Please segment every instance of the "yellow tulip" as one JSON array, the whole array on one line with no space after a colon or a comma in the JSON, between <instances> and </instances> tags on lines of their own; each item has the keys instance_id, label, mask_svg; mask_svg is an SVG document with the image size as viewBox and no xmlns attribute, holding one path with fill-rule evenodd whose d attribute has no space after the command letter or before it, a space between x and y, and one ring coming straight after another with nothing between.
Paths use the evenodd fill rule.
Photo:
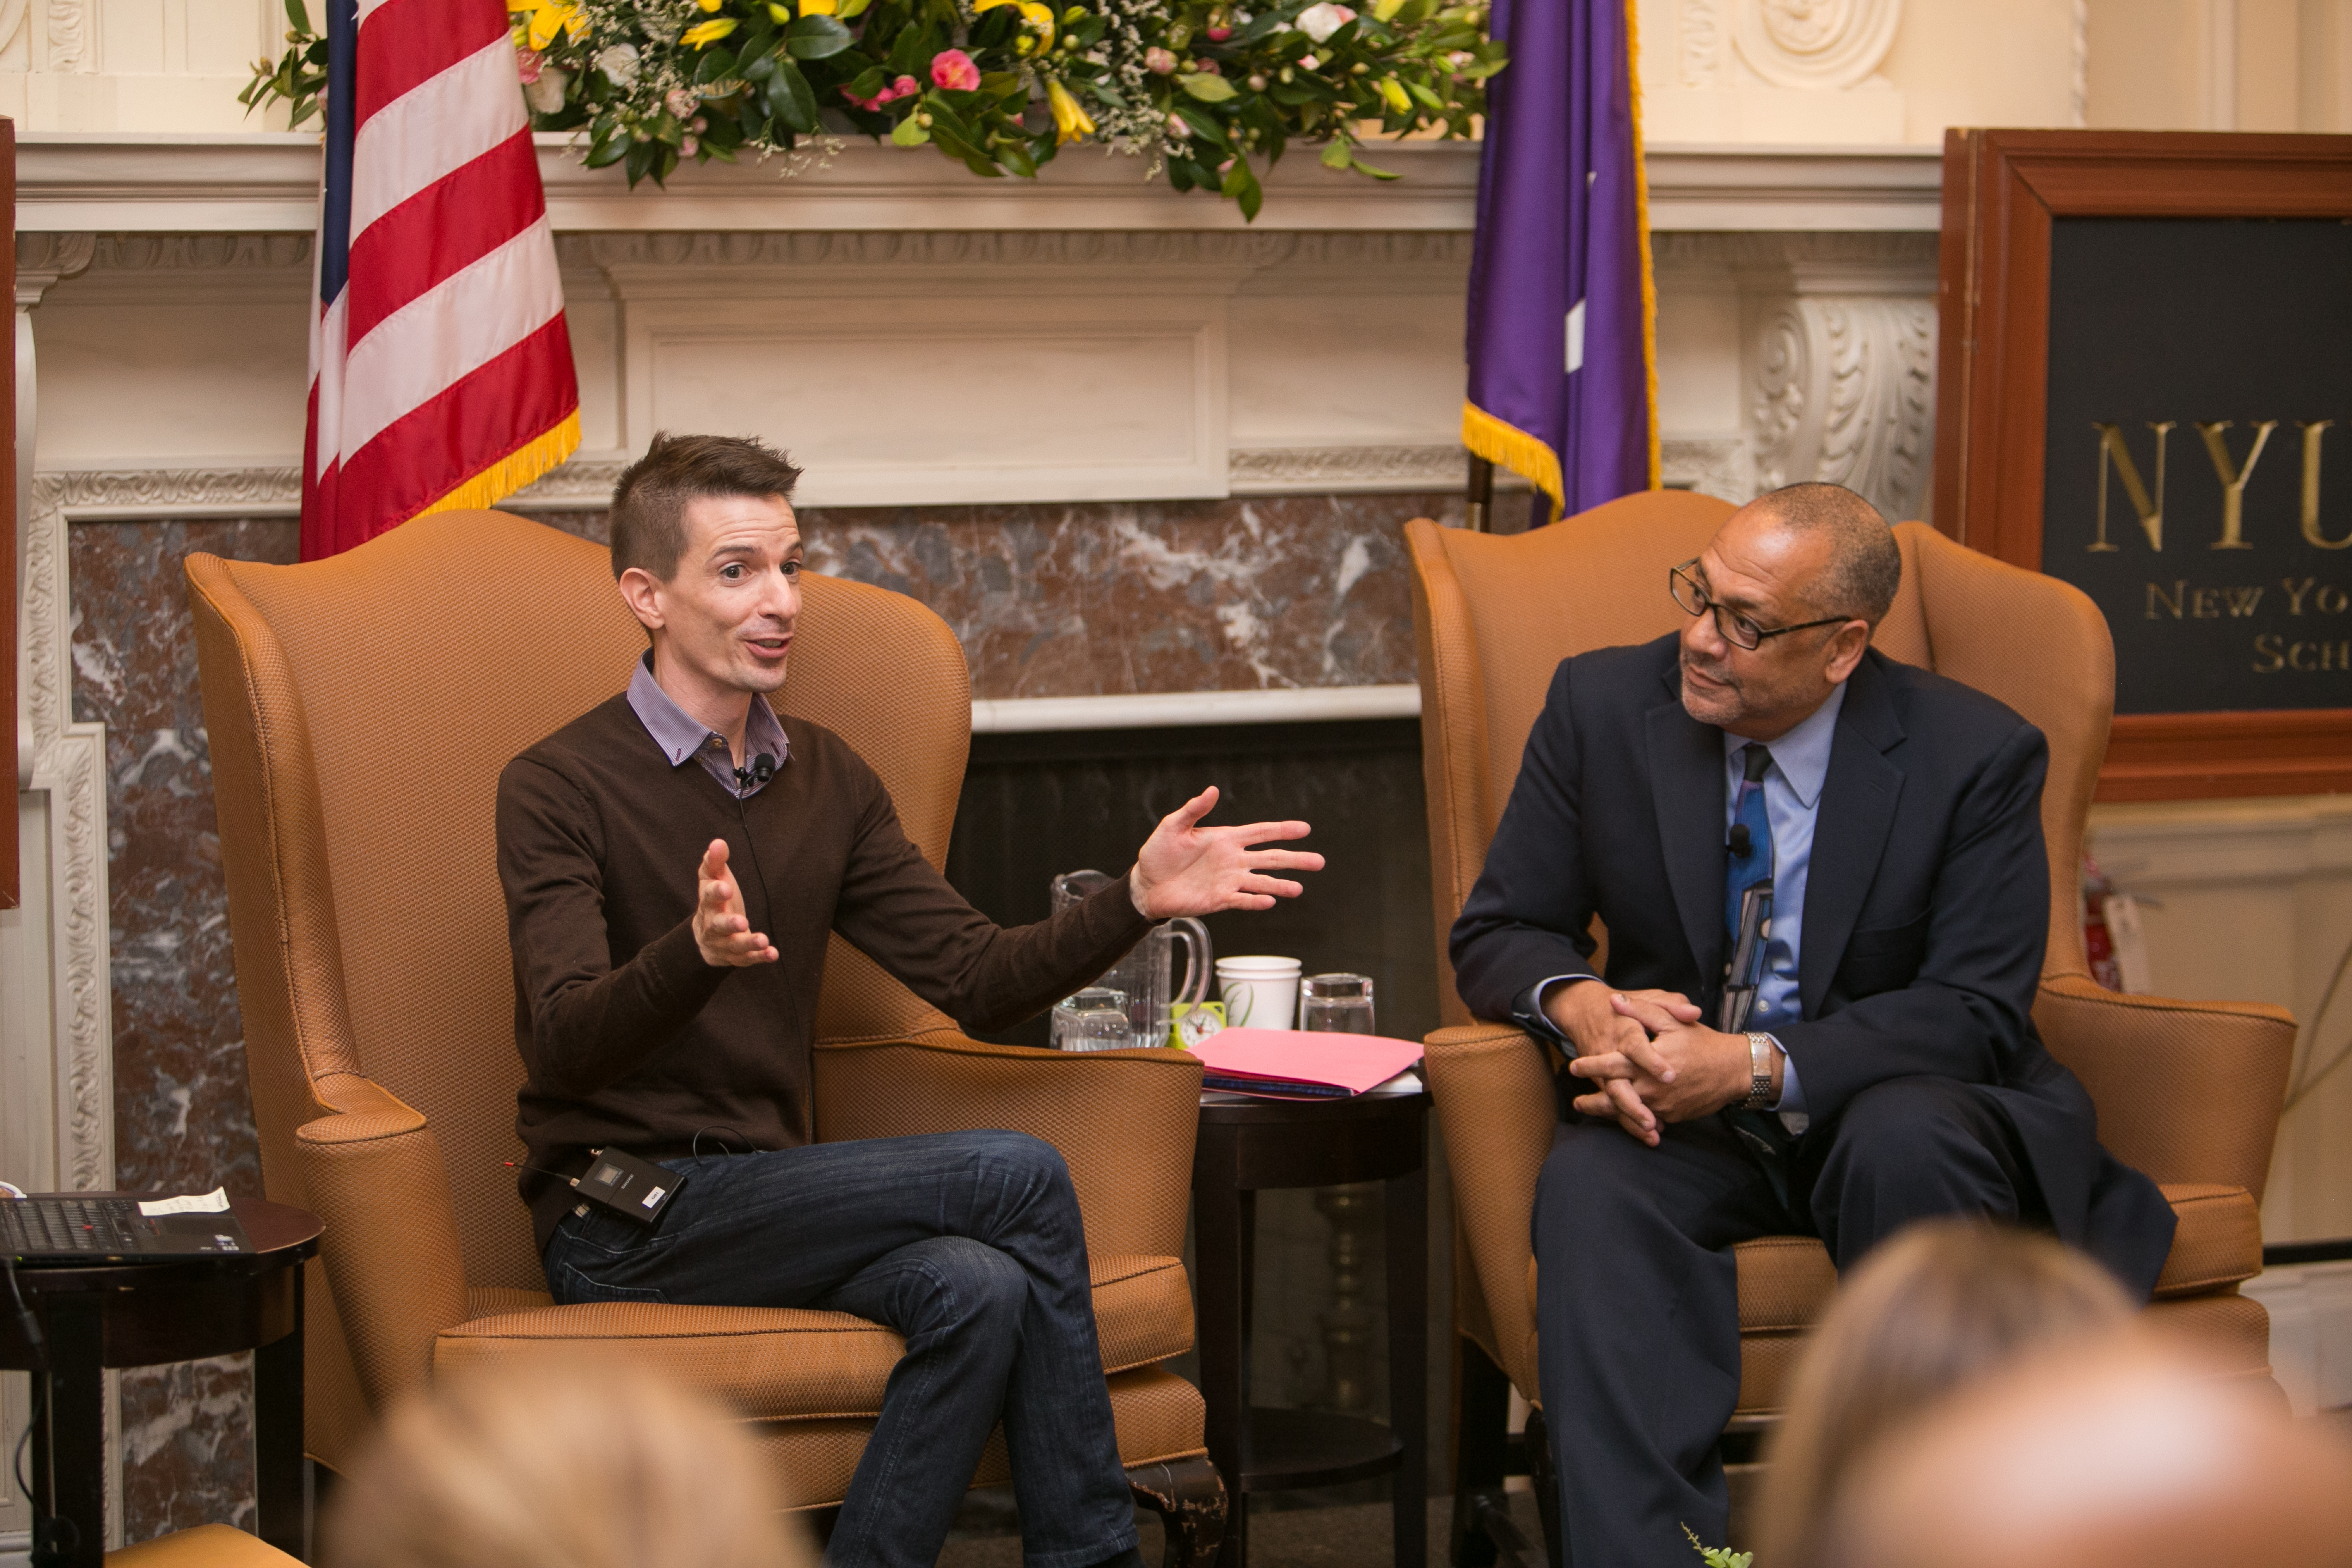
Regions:
<instances>
[{"instance_id":1,"label":"yellow tulip","mask_svg":"<svg viewBox=\"0 0 2352 1568\"><path fill-rule=\"evenodd\" d=\"M1052 44L1055 34L1055 19L1051 7L1035 0L1014 0L1029 30L1037 35L1040 47Z\"/></svg>"},{"instance_id":2,"label":"yellow tulip","mask_svg":"<svg viewBox=\"0 0 2352 1568\"><path fill-rule=\"evenodd\" d=\"M976 16L1005 5L1016 4L1018 0L975 0L971 9Z\"/></svg>"},{"instance_id":3,"label":"yellow tulip","mask_svg":"<svg viewBox=\"0 0 2352 1568\"><path fill-rule=\"evenodd\" d=\"M724 0L697 0L698 8L706 13L717 13Z\"/></svg>"},{"instance_id":4,"label":"yellow tulip","mask_svg":"<svg viewBox=\"0 0 2352 1568\"><path fill-rule=\"evenodd\" d=\"M721 17L697 26L687 30L681 37L681 42L699 48L728 36L737 29L738 22L732 17Z\"/></svg>"},{"instance_id":5,"label":"yellow tulip","mask_svg":"<svg viewBox=\"0 0 2352 1568\"><path fill-rule=\"evenodd\" d=\"M839 7L836 0L800 0L798 10L803 16L828 15L837 15Z\"/></svg>"},{"instance_id":6,"label":"yellow tulip","mask_svg":"<svg viewBox=\"0 0 2352 1568\"><path fill-rule=\"evenodd\" d=\"M1057 78L1049 79L1047 89L1049 108L1055 125L1057 145L1077 141L1096 131L1097 126Z\"/></svg>"},{"instance_id":7,"label":"yellow tulip","mask_svg":"<svg viewBox=\"0 0 2352 1568\"><path fill-rule=\"evenodd\" d=\"M1402 114L1411 113L1412 109L1412 101L1402 84L1393 77L1381 79L1376 85L1381 95L1394 111Z\"/></svg>"}]
</instances>

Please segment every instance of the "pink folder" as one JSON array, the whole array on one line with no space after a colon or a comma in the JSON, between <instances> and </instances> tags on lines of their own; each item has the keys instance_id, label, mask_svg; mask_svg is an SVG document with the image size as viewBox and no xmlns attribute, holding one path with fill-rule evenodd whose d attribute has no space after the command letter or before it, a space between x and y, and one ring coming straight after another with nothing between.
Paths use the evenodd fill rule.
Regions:
<instances>
[{"instance_id":1,"label":"pink folder","mask_svg":"<svg viewBox=\"0 0 2352 1568\"><path fill-rule=\"evenodd\" d=\"M1423 1058L1423 1047L1417 1042L1375 1036L1236 1026L1215 1033L1193 1050L1203 1062L1212 1089L1291 1098L1317 1098L1360 1095L1413 1067Z\"/></svg>"}]
</instances>

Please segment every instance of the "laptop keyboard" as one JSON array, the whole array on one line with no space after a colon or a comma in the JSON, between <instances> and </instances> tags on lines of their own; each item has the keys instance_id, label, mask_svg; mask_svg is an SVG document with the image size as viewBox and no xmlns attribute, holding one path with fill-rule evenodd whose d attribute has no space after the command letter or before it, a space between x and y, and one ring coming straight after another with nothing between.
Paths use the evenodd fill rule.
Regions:
<instances>
[{"instance_id":1,"label":"laptop keyboard","mask_svg":"<svg viewBox=\"0 0 2352 1568\"><path fill-rule=\"evenodd\" d=\"M23 1258L44 1256L123 1256L151 1251L154 1232L138 1216L136 1200L125 1198L37 1197L13 1201L0 1200L0 1249Z\"/></svg>"}]
</instances>

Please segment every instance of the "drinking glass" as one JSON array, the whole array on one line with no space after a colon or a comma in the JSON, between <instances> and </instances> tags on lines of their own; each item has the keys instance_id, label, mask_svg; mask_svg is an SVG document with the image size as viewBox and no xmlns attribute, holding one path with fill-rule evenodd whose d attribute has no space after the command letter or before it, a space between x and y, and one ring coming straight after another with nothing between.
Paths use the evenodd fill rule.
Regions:
<instances>
[{"instance_id":1,"label":"drinking glass","mask_svg":"<svg viewBox=\"0 0 2352 1568\"><path fill-rule=\"evenodd\" d=\"M1072 1052L1129 1048L1134 1043L1128 1010L1129 999L1125 991L1095 985L1079 990L1057 1004L1051 1012L1051 1041L1055 1047Z\"/></svg>"},{"instance_id":2,"label":"drinking glass","mask_svg":"<svg viewBox=\"0 0 2352 1568\"><path fill-rule=\"evenodd\" d=\"M1307 1031L1336 1032L1369 1035L1374 1033L1373 981L1368 976L1337 972L1307 977L1301 984L1301 1028Z\"/></svg>"}]
</instances>

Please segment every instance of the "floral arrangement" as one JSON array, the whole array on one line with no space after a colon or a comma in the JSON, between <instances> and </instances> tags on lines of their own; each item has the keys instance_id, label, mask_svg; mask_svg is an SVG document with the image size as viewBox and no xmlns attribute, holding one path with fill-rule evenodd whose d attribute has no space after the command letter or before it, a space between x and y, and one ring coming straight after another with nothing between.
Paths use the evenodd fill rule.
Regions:
<instances>
[{"instance_id":1,"label":"floral arrangement","mask_svg":"<svg viewBox=\"0 0 2352 1568\"><path fill-rule=\"evenodd\" d=\"M1381 180L1397 177L1360 156L1366 133L1469 137L1484 110L1484 82L1506 64L1503 47L1486 36L1486 0L1360 0L1360 9L1326 0L1084 0L1059 9L1045 0L509 0L525 93L537 130L583 132L588 166L621 165L632 185L648 176L659 184L684 161L824 150L840 132L865 133L908 148L928 144L983 177L1033 176L1066 145L1092 142L1150 160L1178 190L1216 190L1254 219L1264 197L1256 169L1276 162L1292 141L1322 145L1322 163ZM297 126L315 111L326 79L326 42L310 31L301 0L285 0L292 26L284 58L259 63L240 101L289 100Z\"/></svg>"}]
</instances>

